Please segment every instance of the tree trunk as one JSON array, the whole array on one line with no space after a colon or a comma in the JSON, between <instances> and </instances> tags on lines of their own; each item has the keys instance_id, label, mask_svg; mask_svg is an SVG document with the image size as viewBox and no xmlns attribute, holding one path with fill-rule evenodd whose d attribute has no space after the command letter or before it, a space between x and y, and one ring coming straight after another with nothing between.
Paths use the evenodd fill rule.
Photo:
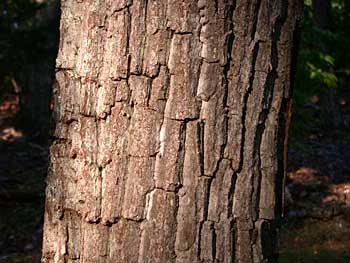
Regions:
<instances>
[{"instance_id":1,"label":"tree trunk","mask_svg":"<svg viewBox=\"0 0 350 263\"><path fill-rule=\"evenodd\" d=\"M325 128L330 131L339 128L343 122L340 109L338 92L337 88L331 87L327 87L326 85L322 88L326 89L326 95L322 96L321 100L322 108L322 114L324 118L325 122ZM332 9L330 0L312 0L313 18L313 22L316 27L322 30L328 31L327 30L331 31L332 21ZM323 43L315 43L320 50L320 51L326 54L330 52ZM333 71L330 66L327 71Z\"/></svg>"},{"instance_id":2,"label":"tree trunk","mask_svg":"<svg viewBox=\"0 0 350 263\"><path fill-rule=\"evenodd\" d=\"M332 21L331 15L331 11L332 9L330 0L312 0L313 18L314 25L319 28L325 30L329 29L330 26Z\"/></svg>"},{"instance_id":3,"label":"tree trunk","mask_svg":"<svg viewBox=\"0 0 350 263\"><path fill-rule=\"evenodd\" d=\"M277 225L280 219L283 171L284 112L290 100L292 58L301 4L298 0L280 1L178 1L172 0L146 1L80 1L66 0L62 2L61 35L54 92L56 125L47 185L43 253L42 262L160 262L276 262Z\"/></svg>"},{"instance_id":4,"label":"tree trunk","mask_svg":"<svg viewBox=\"0 0 350 263\"><path fill-rule=\"evenodd\" d=\"M32 54L28 51L23 59L25 62L16 73L23 87L20 100L20 116L18 120L19 124L25 131L27 137L38 142L47 143L48 135L48 130L50 126L50 119L51 113L50 109L51 89L54 77L54 67L57 50L59 16L59 0L47 0L47 6L38 10L32 20L33 26L32 33L34 34L33 38L39 43L33 43Z\"/></svg>"}]
</instances>

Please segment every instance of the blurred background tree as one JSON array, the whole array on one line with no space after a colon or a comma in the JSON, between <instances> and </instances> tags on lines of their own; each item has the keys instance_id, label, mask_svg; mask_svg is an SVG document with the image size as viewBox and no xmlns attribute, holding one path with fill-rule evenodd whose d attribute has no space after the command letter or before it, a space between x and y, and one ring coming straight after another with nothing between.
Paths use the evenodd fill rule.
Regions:
<instances>
[{"instance_id":1,"label":"blurred background tree","mask_svg":"<svg viewBox=\"0 0 350 263\"><path fill-rule=\"evenodd\" d=\"M294 115L292 127L292 137L309 136L324 136L323 132L333 131L336 129L344 129L349 128L349 121L348 102L343 95L350 92L349 86L350 66L350 39L349 35L350 23L350 0L305 0L304 16L295 87L294 96Z\"/></svg>"},{"instance_id":2,"label":"blurred background tree","mask_svg":"<svg viewBox=\"0 0 350 263\"><path fill-rule=\"evenodd\" d=\"M2 0L0 6L0 95L9 94L16 94L19 98L19 111L16 117L17 126L25 131L26 136L37 141L45 141L47 137L50 117L50 103L51 89L54 72L54 65L58 42L59 5L59 1L55 0Z\"/></svg>"},{"instance_id":3,"label":"blurred background tree","mask_svg":"<svg viewBox=\"0 0 350 263\"><path fill-rule=\"evenodd\" d=\"M48 159L47 139L49 134L50 118L50 101L58 42L59 22L59 0L0 0L0 7L0 212L0 262L40 262L42 218L44 208L44 193Z\"/></svg>"}]
</instances>

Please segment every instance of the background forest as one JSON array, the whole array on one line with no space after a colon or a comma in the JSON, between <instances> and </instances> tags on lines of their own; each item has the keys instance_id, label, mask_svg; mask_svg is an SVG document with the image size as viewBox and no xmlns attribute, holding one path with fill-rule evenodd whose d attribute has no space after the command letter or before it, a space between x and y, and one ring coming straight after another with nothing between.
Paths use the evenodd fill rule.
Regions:
<instances>
[{"instance_id":1,"label":"background forest","mask_svg":"<svg viewBox=\"0 0 350 263\"><path fill-rule=\"evenodd\" d=\"M350 262L350 163L350 69L350 0L314 0L305 2L304 15L294 89L294 102L292 123L290 133L288 173L285 189L286 193L285 216L281 233L281 262ZM59 5L57 0L2 0L0 4L0 262L39 262L41 243L43 215L45 178L47 170L51 104L50 99L58 41Z\"/></svg>"}]
</instances>

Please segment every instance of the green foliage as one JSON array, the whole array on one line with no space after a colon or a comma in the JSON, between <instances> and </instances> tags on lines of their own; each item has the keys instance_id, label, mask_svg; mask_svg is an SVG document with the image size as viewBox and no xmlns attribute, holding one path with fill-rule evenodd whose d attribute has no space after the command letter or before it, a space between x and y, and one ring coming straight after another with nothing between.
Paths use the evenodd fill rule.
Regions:
<instances>
[{"instance_id":1,"label":"green foliage","mask_svg":"<svg viewBox=\"0 0 350 263\"><path fill-rule=\"evenodd\" d=\"M338 77L334 74L335 60L335 56L331 49L331 45L337 41L337 35L332 32L320 29L313 25L312 19L313 13L310 5L306 4L304 10L304 15L302 31L301 44L298 61L297 79L296 80L297 88L296 92L302 92L303 97L305 98L309 95L314 95L316 91L317 93L326 94L329 87L336 88L338 83ZM308 88L301 88L306 87Z\"/></svg>"},{"instance_id":2,"label":"green foliage","mask_svg":"<svg viewBox=\"0 0 350 263\"><path fill-rule=\"evenodd\" d=\"M294 94L294 119L292 127L292 134L304 136L312 132L315 128L324 125L323 120L315 118L315 110L305 110L305 105L310 104L310 98L314 96L318 97L320 102L336 90L340 89L340 83L348 82L350 75L350 39L349 35L350 29L350 13L345 4L345 1L335 0L331 0L331 21L326 29L321 29L315 26L313 19L314 15L310 0L304 1L304 14L301 37Z\"/></svg>"}]
</instances>

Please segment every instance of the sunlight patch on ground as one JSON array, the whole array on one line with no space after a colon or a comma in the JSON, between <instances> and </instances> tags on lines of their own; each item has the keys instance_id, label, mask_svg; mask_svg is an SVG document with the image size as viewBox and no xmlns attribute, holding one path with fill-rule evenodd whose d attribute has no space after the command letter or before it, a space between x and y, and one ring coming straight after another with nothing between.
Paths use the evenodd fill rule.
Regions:
<instances>
[{"instance_id":1,"label":"sunlight patch on ground","mask_svg":"<svg viewBox=\"0 0 350 263\"><path fill-rule=\"evenodd\" d=\"M0 140L2 140L8 142L12 142L18 139L23 137L23 133L19 130L14 127L10 124L8 122L9 119L12 118L18 113L19 109L19 97L18 95L10 94L5 94L1 96L0 105Z\"/></svg>"},{"instance_id":2,"label":"sunlight patch on ground","mask_svg":"<svg viewBox=\"0 0 350 263\"><path fill-rule=\"evenodd\" d=\"M0 139L8 142L12 142L15 141L15 140L23 137L23 135L22 131L18 130L13 127L8 127L0 131Z\"/></svg>"},{"instance_id":3,"label":"sunlight patch on ground","mask_svg":"<svg viewBox=\"0 0 350 263\"><path fill-rule=\"evenodd\" d=\"M343 184L332 185L329 187L329 191L330 195L326 196L322 201L324 203L331 203L336 202L350 204L350 184L348 183L341 183Z\"/></svg>"},{"instance_id":4,"label":"sunlight patch on ground","mask_svg":"<svg viewBox=\"0 0 350 263\"><path fill-rule=\"evenodd\" d=\"M1 117L9 117L17 113L19 109L19 96L17 95L9 94L5 94L1 96L0 105L0 113Z\"/></svg>"},{"instance_id":5,"label":"sunlight patch on ground","mask_svg":"<svg viewBox=\"0 0 350 263\"><path fill-rule=\"evenodd\" d=\"M308 167L302 167L297 170L293 172L288 173L288 179L289 179L296 183L303 185L315 184L324 183L325 179L327 182L328 178L327 177L321 176L320 175L318 170Z\"/></svg>"}]
</instances>

